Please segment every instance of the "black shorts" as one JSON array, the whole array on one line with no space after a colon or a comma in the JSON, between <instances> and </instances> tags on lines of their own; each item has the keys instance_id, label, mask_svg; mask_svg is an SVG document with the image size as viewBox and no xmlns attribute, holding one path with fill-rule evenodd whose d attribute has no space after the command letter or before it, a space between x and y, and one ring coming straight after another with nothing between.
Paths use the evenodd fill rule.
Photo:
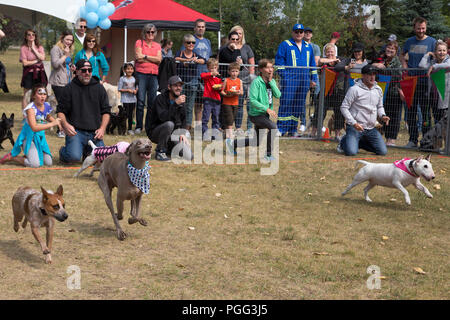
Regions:
<instances>
[{"instance_id":1,"label":"black shorts","mask_svg":"<svg viewBox=\"0 0 450 320\"><path fill-rule=\"evenodd\" d=\"M32 89L34 85L38 84L42 84L45 86L46 86L48 81L46 75L45 76L45 83L42 83L40 75L35 79L33 79L33 72L28 72L23 78L22 76L21 87L22 87L26 89Z\"/></svg>"},{"instance_id":2,"label":"black shorts","mask_svg":"<svg viewBox=\"0 0 450 320\"><path fill-rule=\"evenodd\" d=\"M238 109L238 106L226 105L222 104L221 109L221 123L223 128L229 126L233 126L234 122L234 120L236 117Z\"/></svg>"}]
</instances>

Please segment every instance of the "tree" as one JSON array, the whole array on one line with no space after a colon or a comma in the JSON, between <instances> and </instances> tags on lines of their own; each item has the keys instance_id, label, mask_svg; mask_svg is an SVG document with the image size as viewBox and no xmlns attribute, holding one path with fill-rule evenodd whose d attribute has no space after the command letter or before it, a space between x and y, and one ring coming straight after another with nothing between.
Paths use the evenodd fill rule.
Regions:
<instances>
[{"instance_id":1,"label":"tree","mask_svg":"<svg viewBox=\"0 0 450 320\"><path fill-rule=\"evenodd\" d=\"M443 4L443 0L405 0L405 20L409 22L405 29L409 31L410 36L413 35L413 29L412 22L415 17L420 16L428 20L427 27L427 34L437 39L443 39L450 34L450 27L446 23L444 15L442 14Z\"/></svg>"}]
</instances>

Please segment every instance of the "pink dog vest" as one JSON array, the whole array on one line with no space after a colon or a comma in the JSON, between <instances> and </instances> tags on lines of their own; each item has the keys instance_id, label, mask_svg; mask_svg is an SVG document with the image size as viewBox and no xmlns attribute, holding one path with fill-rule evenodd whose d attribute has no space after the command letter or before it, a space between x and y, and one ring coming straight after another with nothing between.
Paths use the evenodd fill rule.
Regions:
<instances>
[{"instance_id":1,"label":"pink dog vest","mask_svg":"<svg viewBox=\"0 0 450 320\"><path fill-rule=\"evenodd\" d=\"M125 142L120 142L115 145L111 146L98 147L94 149L94 155L97 160L97 161L102 162L108 156L116 152L119 152L124 153L129 145L129 143Z\"/></svg>"},{"instance_id":2,"label":"pink dog vest","mask_svg":"<svg viewBox=\"0 0 450 320\"><path fill-rule=\"evenodd\" d=\"M414 177L418 177L417 176L411 173L408 169L405 164L405 161L410 160L412 159L408 158L403 158L403 159L395 161L394 164L396 167L404 171Z\"/></svg>"}]
</instances>

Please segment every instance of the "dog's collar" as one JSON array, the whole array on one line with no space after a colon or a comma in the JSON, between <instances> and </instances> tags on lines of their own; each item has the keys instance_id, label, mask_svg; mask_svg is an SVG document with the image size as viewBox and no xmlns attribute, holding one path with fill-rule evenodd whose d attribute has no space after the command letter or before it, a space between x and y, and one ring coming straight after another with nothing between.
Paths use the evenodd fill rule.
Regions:
<instances>
[{"instance_id":1,"label":"dog's collar","mask_svg":"<svg viewBox=\"0 0 450 320\"><path fill-rule=\"evenodd\" d=\"M413 165L413 164L415 160L411 160L413 161L410 161L408 165L408 169L413 176L418 177L420 176L415 172Z\"/></svg>"},{"instance_id":2,"label":"dog's collar","mask_svg":"<svg viewBox=\"0 0 450 320\"><path fill-rule=\"evenodd\" d=\"M41 214L45 216L47 216L48 215L45 210L44 208L40 208Z\"/></svg>"},{"instance_id":3,"label":"dog's collar","mask_svg":"<svg viewBox=\"0 0 450 320\"><path fill-rule=\"evenodd\" d=\"M148 194L150 189L150 176L149 171L150 167L148 161L147 161L144 168L140 169L134 168L130 162L129 161L127 165L128 175L132 184L141 190L144 194Z\"/></svg>"}]
</instances>

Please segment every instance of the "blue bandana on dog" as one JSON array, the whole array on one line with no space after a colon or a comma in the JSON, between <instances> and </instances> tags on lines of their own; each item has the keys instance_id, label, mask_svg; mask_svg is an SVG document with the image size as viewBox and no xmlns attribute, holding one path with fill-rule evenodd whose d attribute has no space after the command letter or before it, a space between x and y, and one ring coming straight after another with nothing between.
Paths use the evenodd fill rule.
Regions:
<instances>
[{"instance_id":1,"label":"blue bandana on dog","mask_svg":"<svg viewBox=\"0 0 450 320\"><path fill-rule=\"evenodd\" d=\"M147 160L145 167L141 169L137 169L131 165L132 164L128 162L127 169L128 169L128 173L131 183L141 190L144 194L148 194L149 193L150 185L150 177L149 170L151 166L150 167Z\"/></svg>"}]
</instances>

